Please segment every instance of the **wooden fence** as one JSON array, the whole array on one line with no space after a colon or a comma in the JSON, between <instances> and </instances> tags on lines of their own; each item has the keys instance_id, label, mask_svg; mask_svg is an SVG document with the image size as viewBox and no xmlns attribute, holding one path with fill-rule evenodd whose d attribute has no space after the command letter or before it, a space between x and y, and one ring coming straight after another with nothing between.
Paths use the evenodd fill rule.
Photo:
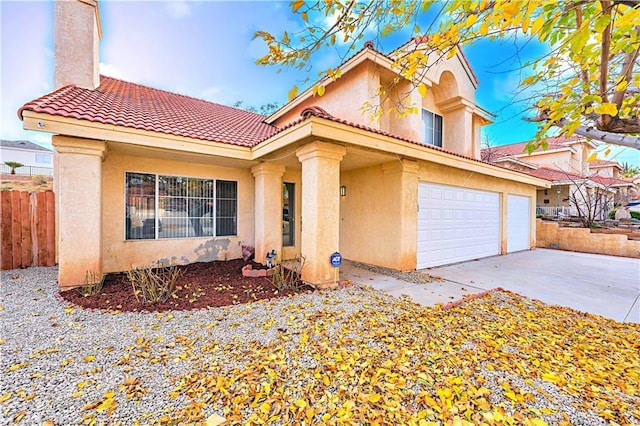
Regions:
<instances>
[{"instance_id":1,"label":"wooden fence","mask_svg":"<svg viewBox=\"0 0 640 426\"><path fill-rule=\"evenodd\" d=\"M1 199L1 270L24 268L32 266L55 266L55 208L54 193L49 190L41 192L11 191L0 191Z\"/></svg>"}]
</instances>

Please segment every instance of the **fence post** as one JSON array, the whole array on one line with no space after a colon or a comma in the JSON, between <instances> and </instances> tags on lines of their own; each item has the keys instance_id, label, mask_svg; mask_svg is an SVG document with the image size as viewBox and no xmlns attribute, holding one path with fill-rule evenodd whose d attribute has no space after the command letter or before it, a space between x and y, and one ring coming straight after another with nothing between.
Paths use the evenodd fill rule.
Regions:
<instances>
[{"instance_id":1,"label":"fence post","mask_svg":"<svg viewBox=\"0 0 640 426\"><path fill-rule=\"evenodd\" d=\"M46 226L45 230L46 238L45 237L46 255L44 266L52 266L56 264L57 257L56 252L57 248L55 226L56 225L55 218L56 213L55 206L55 196L53 191L47 190L45 193L45 203L46 217Z\"/></svg>"},{"instance_id":2,"label":"fence post","mask_svg":"<svg viewBox=\"0 0 640 426\"><path fill-rule=\"evenodd\" d=\"M32 265L31 225L30 214L30 197L28 192L24 191L20 193L21 225L21 252L22 258L20 267L28 267Z\"/></svg>"},{"instance_id":3,"label":"fence post","mask_svg":"<svg viewBox=\"0 0 640 426\"><path fill-rule=\"evenodd\" d=\"M11 195L10 191L0 191L2 215L1 218L1 236L2 240L1 247L1 260L2 258L1 266L3 270L13 269L12 244L12 210Z\"/></svg>"}]
</instances>

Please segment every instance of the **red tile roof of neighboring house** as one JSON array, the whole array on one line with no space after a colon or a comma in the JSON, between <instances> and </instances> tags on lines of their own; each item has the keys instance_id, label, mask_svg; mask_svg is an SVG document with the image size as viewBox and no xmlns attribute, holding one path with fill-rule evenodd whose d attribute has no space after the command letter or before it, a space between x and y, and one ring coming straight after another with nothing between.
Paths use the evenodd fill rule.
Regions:
<instances>
[{"instance_id":1,"label":"red tile roof of neighboring house","mask_svg":"<svg viewBox=\"0 0 640 426\"><path fill-rule=\"evenodd\" d=\"M543 179L553 182L560 181L581 181L587 178L586 177L576 174L563 171L562 170L545 167L541 167L537 169L524 172L524 173Z\"/></svg>"},{"instance_id":2,"label":"red tile roof of neighboring house","mask_svg":"<svg viewBox=\"0 0 640 426\"><path fill-rule=\"evenodd\" d=\"M528 155L525 150L526 146L530 141L526 141L517 143L492 147L483 149L483 151L490 150L492 158L498 157L522 155ZM568 138L564 137L565 136L551 137L546 139L547 143L547 150L563 148L567 147L567 143L585 140L585 137L575 135ZM544 152L543 148L539 147L535 152Z\"/></svg>"},{"instance_id":3,"label":"red tile roof of neighboring house","mask_svg":"<svg viewBox=\"0 0 640 426\"><path fill-rule=\"evenodd\" d=\"M589 162L590 167L598 167L615 166L620 168L620 164L616 161L606 160L596 159Z\"/></svg>"},{"instance_id":4,"label":"red tile roof of neighboring house","mask_svg":"<svg viewBox=\"0 0 640 426\"><path fill-rule=\"evenodd\" d=\"M168 134L178 136L242 146L253 146L277 132L277 128L264 122L265 116L207 101L123 81L102 75L100 86L94 90L83 89L72 85L63 87L24 105L18 112L20 119L24 110L41 113Z\"/></svg>"},{"instance_id":5,"label":"red tile roof of neighboring house","mask_svg":"<svg viewBox=\"0 0 640 426\"><path fill-rule=\"evenodd\" d=\"M618 178L607 177L597 175L590 177L590 181L591 180L602 185L607 187L610 186L634 186L633 180L622 179Z\"/></svg>"}]
</instances>

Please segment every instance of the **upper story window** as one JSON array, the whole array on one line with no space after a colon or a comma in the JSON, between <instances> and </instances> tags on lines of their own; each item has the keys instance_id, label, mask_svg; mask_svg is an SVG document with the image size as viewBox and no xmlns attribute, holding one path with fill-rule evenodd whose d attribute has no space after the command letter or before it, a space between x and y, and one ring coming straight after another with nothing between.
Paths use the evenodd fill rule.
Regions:
<instances>
[{"instance_id":1,"label":"upper story window","mask_svg":"<svg viewBox=\"0 0 640 426\"><path fill-rule=\"evenodd\" d=\"M427 110L423 108L422 113L423 135L423 140L425 143L440 147L442 147L443 121L443 117L437 114Z\"/></svg>"},{"instance_id":2,"label":"upper story window","mask_svg":"<svg viewBox=\"0 0 640 426\"><path fill-rule=\"evenodd\" d=\"M36 163L47 164L51 164L51 154L35 154L35 159Z\"/></svg>"},{"instance_id":3,"label":"upper story window","mask_svg":"<svg viewBox=\"0 0 640 426\"><path fill-rule=\"evenodd\" d=\"M141 239L189 238L197 237L232 236L237 234L237 182L233 181L206 179L127 172L125 186L125 236L126 240Z\"/></svg>"}]
</instances>

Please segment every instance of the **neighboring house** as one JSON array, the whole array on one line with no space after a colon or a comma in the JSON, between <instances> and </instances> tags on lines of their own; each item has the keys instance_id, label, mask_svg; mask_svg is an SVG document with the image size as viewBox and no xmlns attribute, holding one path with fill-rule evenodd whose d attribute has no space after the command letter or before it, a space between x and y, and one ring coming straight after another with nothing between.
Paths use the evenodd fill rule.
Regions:
<instances>
[{"instance_id":1,"label":"neighboring house","mask_svg":"<svg viewBox=\"0 0 640 426\"><path fill-rule=\"evenodd\" d=\"M97 5L89 0L55 2L55 17L67 25L54 25L56 46L55 91L26 104L18 111L27 129L54 133L57 198L59 285L63 287L81 285L88 270L97 273L119 271L161 260L182 263L240 258L243 245L255 246L256 259L264 264L267 253L275 249L281 259L301 254L307 259L301 278L320 287L333 285L336 274L329 257L337 251L348 259L405 271L535 248L535 198L537 189L551 186L545 180L480 161L480 130L492 117L474 102L477 80L462 53L433 66L423 81L431 88L424 99L403 80L393 89L392 98L407 93L423 112L402 117L384 113L382 121L371 121L359 111L365 101L375 102L378 87L397 78L390 57L374 49L371 42L340 66L343 78L322 80L326 95L315 98L310 88L269 117L98 75L97 50L100 29Z\"/></svg>"},{"instance_id":2,"label":"neighboring house","mask_svg":"<svg viewBox=\"0 0 640 426\"><path fill-rule=\"evenodd\" d=\"M0 157L1 161L0 169L3 174L10 173L12 169L3 163L8 161L17 162L24 165L16 170L16 174L36 175L40 174L49 176L53 176L53 170L52 157L53 151L29 141L21 140L14 141L0 140Z\"/></svg>"},{"instance_id":3,"label":"neighboring house","mask_svg":"<svg viewBox=\"0 0 640 426\"><path fill-rule=\"evenodd\" d=\"M631 180L619 178L619 173L622 169L617 162L608 160L589 160L590 153L596 147L595 143L581 136L573 136L569 138L555 137L546 139L546 148L540 147L529 154L526 150L527 142L523 142L486 148L482 150L482 159L512 169L521 171L551 182L552 188L538 191L537 198L537 213L552 216L576 216L588 210L594 211L596 219L604 219L616 203L624 204L636 193L634 184Z\"/></svg>"}]
</instances>

